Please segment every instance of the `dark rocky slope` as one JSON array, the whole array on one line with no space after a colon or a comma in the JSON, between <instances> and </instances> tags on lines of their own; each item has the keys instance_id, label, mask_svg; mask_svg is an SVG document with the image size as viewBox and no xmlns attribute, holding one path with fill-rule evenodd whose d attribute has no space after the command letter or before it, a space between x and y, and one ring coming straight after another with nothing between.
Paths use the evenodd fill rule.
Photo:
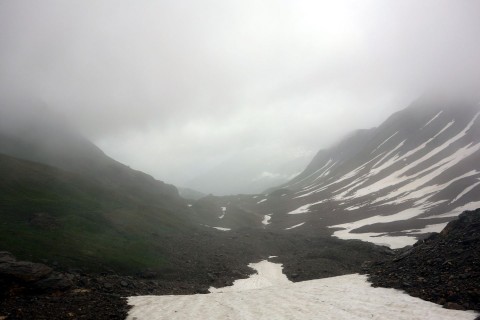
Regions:
<instances>
[{"instance_id":1,"label":"dark rocky slope","mask_svg":"<svg viewBox=\"0 0 480 320\"><path fill-rule=\"evenodd\" d=\"M389 287L403 290L413 296L440 304L447 308L458 309L469 309L480 311L480 209L464 212L458 218L447 225L441 233L435 233L423 240L418 241L413 247L398 250L395 256L387 260L366 264L365 269L369 274L369 278L374 286Z\"/></svg>"}]
</instances>

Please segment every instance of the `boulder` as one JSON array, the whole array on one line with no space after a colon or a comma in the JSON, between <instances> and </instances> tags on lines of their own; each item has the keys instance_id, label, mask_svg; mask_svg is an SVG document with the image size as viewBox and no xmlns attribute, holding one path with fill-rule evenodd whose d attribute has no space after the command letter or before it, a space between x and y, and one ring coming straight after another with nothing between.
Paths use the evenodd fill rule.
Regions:
<instances>
[{"instance_id":1,"label":"boulder","mask_svg":"<svg viewBox=\"0 0 480 320\"><path fill-rule=\"evenodd\" d=\"M34 282L42 279L46 277L54 271L49 267L43 264L23 261L18 261L11 255L7 253L3 253L0 257L0 277L12 277L27 282Z\"/></svg>"}]
</instances>

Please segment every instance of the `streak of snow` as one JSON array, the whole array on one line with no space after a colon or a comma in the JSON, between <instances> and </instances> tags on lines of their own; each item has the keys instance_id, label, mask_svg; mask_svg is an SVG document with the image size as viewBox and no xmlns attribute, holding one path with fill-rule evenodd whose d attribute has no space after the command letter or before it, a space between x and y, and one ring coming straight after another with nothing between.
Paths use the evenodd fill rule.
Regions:
<instances>
[{"instance_id":1,"label":"streak of snow","mask_svg":"<svg viewBox=\"0 0 480 320\"><path fill-rule=\"evenodd\" d=\"M265 199L263 199L257 202L257 204L263 203L263 202L267 201L266 197Z\"/></svg>"},{"instance_id":2,"label":"streak of snow","mask_svg":"<svg viewBox=\"0 0 480 320\"><path fill-rule=\"evenodd\" d=\"M348 211L353 211L361 208L363 206L351 206L346 208L344 209Z\"/></svg>"},{"instance_id":3,"label":"streak of snow","mask_svg":"<svg viewBox=\"0 0 480 320\"><path fill-rule=\"evenodd\" d=\"M380 223L386 223L411 219L424 213L424 211L436 203L425 202L423 205L407 209L392 215L383 216L377 215L364 219L348 223L331 226L328 228L340 228L343 230L338 230L333 233L335 237L346 240L351 239L356 239L382 245L386 245L394 249L403 247L409 245L411 245L416 242L416 238L405 236L391 236L380 233L352 233L353 230L369 225Z\"/></svg>"},{"instance_id":4,"label":"streak of snow","mask_svg":"<svg viewBox=\"0 0 480 320\"><path fill-rule=\"evenodd\" d=\"M389 137L376 147L371 153L371 154L375 152L377 150L384 144L387 142L397 134L398 134L399 131L396 132Z\"/></svg>"},{"instance_id":5,"label":"streak of snow","mask_svg":"<svg viewBox=\"0 0 480 320\"><path fill-rule=\"evenodd\" d=\"M426 200L445 188L459 180L472 176L480 174L480 172L473 170L460 176L446 182L447 183L441 184L429 185L422 188L421 187L443 172L443 165L434 171L427 175L421 178L419 178L394 191L383 197L378 198L371 203L377 203L384 200L389 199L395 199L386 204L397 204L405 202L411 200L420 199Z\"/></svg>"},{"instance_id":6,"label":"streak of snow","mask_svg":"<svg viewBox=\"0 0 480 320\"><path fill-rule=\"evenodd\" d=\"M475 202L470 202L464 205L458 207L447 213L434 216L432 216L421 218L423 219L442 218L451 217L455 217L459 215L464 211L474 210L480 208L480 201L473 201Z\"/></svg>"},{"instance_id":7,"label":"streak of snow","mask_svg":"<svg viewBox=\"0 0 480 320\"><path fill-rule=\"evenodd\" d=\"M319 169L314 172L306 177L292 184L287 186L293 186L308 179L313 176L320 171L330 164L332 161L332 159L329 159L326 164Z\"/></svg>"},{"instance_id":8,"label":"streak of snow","mask_svg":"<svg viewBox=\"0 0 480 320\"><path fill-rule=\"evenodd\" d=\"M320 175L316 177L313 181L314 182L323 177L327 175L328 175L331 170L337 163L338 162L335 162L332 164L323 171Z\"/></svg>"},{"instance_id":9,"label":"streak of snow","mask_svg":"<svg viewBox=\"0 0 480 320\"><path fill-rule=\"evenodd\" d=\"M443 113L443 110L442 110L439 112L430 120L419 130L422 130L423 129L431 123L439 116Z\"/></svg>"},{"instance_id":10,"label":"streak of snow","mask_svg":"<svg viewBox=\"0 0 480 320\"><path fill-rule=\"evenodd\" d=\"M406 230L402 232L405 232L411 234L421 234L437 232L437 233L443 230L444 228L448 223L449 222L445 222L445 223L436 224L428 225L421 229Z\"/></svg>"},{"instance_id":11,"label":"streak of snow","mask_svg":"<svg viewBox=\"0 0 480 320\"><path fill-rule=\"evenodd\" d=\"M375 168L387 158L396 151L404 145L406 140L404 140L398 144L395 148L390 151L377 162L371 167L374 168Z\"/></svg>"},{"instance_id":12,"label":"streak of snow","mask_svg":"<svg viewBox=\"0 0 480 320\"><path fill-rule=\"evenodd\" d=\"M222 231L230 231L231 229L230 228L216 227L212 227L212 228Z\"/></svg>"},{"instance_id":13,"label":"streak of snow","mask_svg":"<svg viewBox=\"0 0 480 320\"><path fill-rule=\"evenodd\" d=\"M284 229L287 230L288 230L296 228L301 226L306 223L304 222L287 228Z\"/></svg>"},{"instance_id":14,"label":"streak of snow","mask_svg":"<svg viewBox=\"0 0 480 320\"><path fill-rule=\"evenodd\" d=\"M218 227L210 226L205 224L204 226L211 228L212 228L222 231L229 231L232 229L228 228Z\"/></svg>"},{"instance_id":15,"label":"streak of snow","mask_svg":"<svg viewBox=\"0 0 480 320\"><path fill-rule=\"evenodd\" d=\"M455 203L458 200L466 194L470 192L472 190L478 185L480 184L480 181L479 181L470 186L465 189L453 199L450 203L451 204Z\"/></svg>"},{"instance_id":16,"label":"streak of snow","mask_svg":"<svg viewBox=\"0 0 480 320\"><path fill-rule=\"evenodd\" d=\"M366 162L361 165L348 173L344 175L335 181L334 183L338 183L351 178L355 176L370 163L377 159L378 157L382 156L383 153L378 155Z\"/></svg>"},{"instance_id":17,"label":"streak of snow","mask_svg":"<svg viewBox=\"0 0 480 320\"><path fill-rule=\"evenodd\" d=\"M405 181L416 177L418 174L411 176L407 176L404 174L411 169L428 160L439 153L444 150L452 144L462 138L468 132L475 122L480 114L480 111L462 131L422 157L410 163L404 167L390 175L366 187L359 189L355 192L355 197L365 196L372 193L377 192L390 186L399 184ZM444 172L447 168L451 167L480 149L480 143L472 146L471 144L463 148L458 149L454 154L440 161L445 164L435 171L436 174L432 174L426 175L431 179ZM420 186L430 180L424 178L421 184L418 182L411 182ZM394 197L393 194L390 198Z\"/></svg>"},{"instance_id":18,"label":"streak of snow","mask_svg":"<svg viewBox=\"0 0 480 320\"><path fill-rule=\"evenodd\" d=\"M418 146L418 147L411 150L402 156L399 160L403 160L408 158L420 151L424 149L430 142L434 140L441 134L445 131L456 122L453 120L450 122L444 127L436 134L425 142Z\"/></svg>"},{"instance_id":19,"label":"streak of snow","mask_svg":"<svg viewBox=\"0 0 480 320\"><path fill-rule=\"evenodd\" d=\"M368 161L359 166L341 177L328 184L322 187L322 183L316 185L312 185L309 189L298 192L295 194L301 193L314 189L314 190L304 194L294 197L294 199L299 198L306 197L312 194L320 192L326 189L330 186L336 184L354 177L362 170L371 162L383 155L381 154L380 154Z\"/></svg>"}]
</instances>

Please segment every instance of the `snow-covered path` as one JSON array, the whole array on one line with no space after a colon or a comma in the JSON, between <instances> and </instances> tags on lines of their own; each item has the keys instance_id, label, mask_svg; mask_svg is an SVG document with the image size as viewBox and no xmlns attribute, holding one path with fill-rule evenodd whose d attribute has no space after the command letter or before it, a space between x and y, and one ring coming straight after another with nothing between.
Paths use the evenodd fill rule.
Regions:
<instances>
[{"instance_id":1,"label":"snow-covered path","mask_svg":"<svg viewBox=\"0 0 480 320\"><path fill-rule=\"evenodd\" d=\"M246 280L237 281L233 286L221 292L206 294L179 296L142 296L129 298L129 303L134 306L129 315L128 320L155 320L236 319L277 319L396 319L400 320L449 319L456 320L473 319L477 316L472 312L448 310L438 305L412 297L397 290L371 287L365 276L356 274L295 283L291 283L283 274L279 275L280 265L264 261L251 265L259 273Z\"/></svg>"}]
</instances>

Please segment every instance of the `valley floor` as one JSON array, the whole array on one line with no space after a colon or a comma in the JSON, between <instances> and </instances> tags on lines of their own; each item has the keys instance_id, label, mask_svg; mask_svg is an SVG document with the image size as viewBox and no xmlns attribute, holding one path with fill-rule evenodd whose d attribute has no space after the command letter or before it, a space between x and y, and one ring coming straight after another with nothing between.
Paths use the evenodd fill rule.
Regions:
<instances>
[{"instance_id":1,"label":"valley floor","mask_svg":"<svg viewBox=\"0 0 480 320\"><path fill-rule=\"evenodd\" d=\"M249 265L258 272L247 279L237 280L233 286L222 289L210 288L211 294L176 296L144 296L130 297L129 302L133 307L129 314L128 320L199 319L312 319L422 319L475 319L476 314L472 312L443 309L440 305L415 298L395 289L373 288L367 281L366 276L355 274L294 283L289 281L282 271L281 265L266 261Z\"/></svg>"}]
</instances>

